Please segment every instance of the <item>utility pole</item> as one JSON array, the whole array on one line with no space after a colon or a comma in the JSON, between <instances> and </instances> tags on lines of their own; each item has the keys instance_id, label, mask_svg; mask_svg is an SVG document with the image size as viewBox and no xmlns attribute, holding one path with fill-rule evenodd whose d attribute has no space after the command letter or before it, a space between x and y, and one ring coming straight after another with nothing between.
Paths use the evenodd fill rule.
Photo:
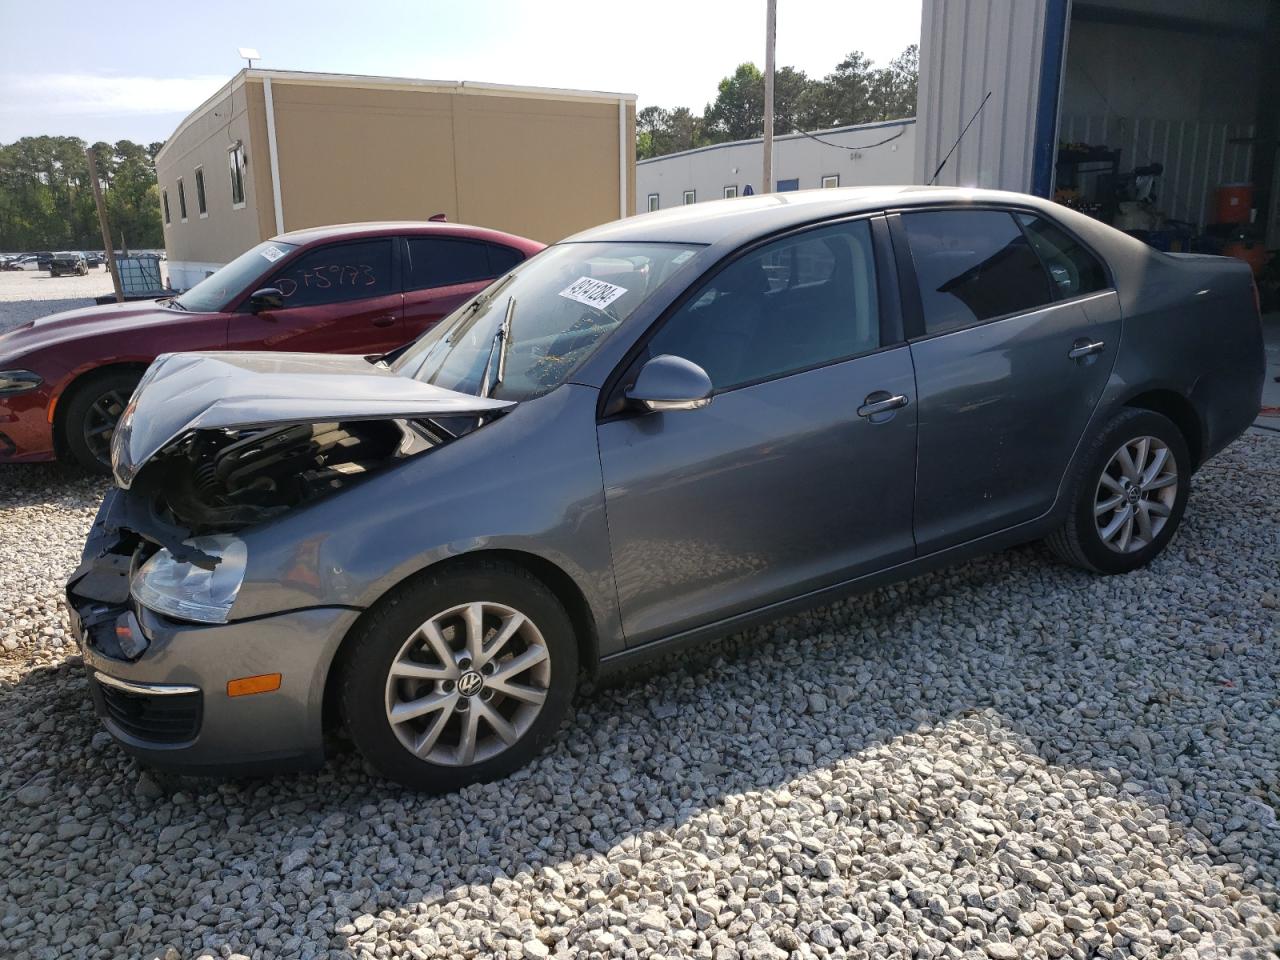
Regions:
<instances>
[{"instance_id":1,"label":"utility pole","mask_svg":"<svg viewBox=\"0 0 1280 960\"><path fill-rule=\"evenodd\" d=\"M766 43L764 89L763 144L764 153L762 193L771 193L773 180L772 159L774 127L774 84L775 62L776 10L776 0L766 0Z\"/></svg>"},{"instance_id":2,"label":"utility pole","mask_svg":"<svg viewBox=\"0 0 1280 960\"><path fill-rule=\"evenodd\" d=\"M101 232L110 273L112 277L116 301L121 304L125 301L118 269L115 258L109 225L97 170L95 150L90 146L86 151L89 173L100 225Z\"/></svg>"}]
</instances>

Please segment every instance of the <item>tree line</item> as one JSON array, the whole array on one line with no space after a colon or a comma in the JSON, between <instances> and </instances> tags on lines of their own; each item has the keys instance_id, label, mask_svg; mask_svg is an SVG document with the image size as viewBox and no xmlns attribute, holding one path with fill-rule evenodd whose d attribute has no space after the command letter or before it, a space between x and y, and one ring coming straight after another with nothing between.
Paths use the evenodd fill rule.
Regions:
<instances>
[{"instance_id":1,"label":"tree line","mask_svg":"<svg viewBox=\"0 0 1280 960\"><path fill-rule=\"evenodd\" d=\"M786 65L775 70L774 95L775 135L915 116L918 84L918 46L913 44L883 67L877 67L861 52L853 51L822 79L809 78L805 72ZM645 159L715 143L754 138L763 135L764 76L758 67L750 62L739 65L733 74L719 81L717 97L699 116L686 107L668 108L648 106L637 114L637 159Z\"/></svg>"},{"instance_id":2,"label":"tree line","mask_svg":"<svg viewBox=\"0 0 1280 960\"><path fill-rule=\"evenodd\" d=\"M85 153L86 142L76 137L42 136L22 138L12 143L0 145L0 251L22 251L102 248L102 240ZM163 143L157 142L144 146L125 139L112 144L101 142L94 144L100 181L116 248L160 248L164 243L154 159Z\"/></svg>"}]
</instances>

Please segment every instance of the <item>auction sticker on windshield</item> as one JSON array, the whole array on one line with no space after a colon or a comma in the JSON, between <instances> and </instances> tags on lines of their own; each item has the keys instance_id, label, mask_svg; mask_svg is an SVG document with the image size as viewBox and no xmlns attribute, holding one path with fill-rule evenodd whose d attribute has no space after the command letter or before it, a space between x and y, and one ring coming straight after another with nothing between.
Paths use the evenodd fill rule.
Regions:
<instances>
[{"instance_id":1,"label":"auction sticker on windshield","mask_svg":"<svg viewBox=\"0 0 1280 960\"><path fill-rule=\"evenodd\" d=\"M261 255L269 261L274 263L285 255L283 251L274 246L269 246L260 251Z\"/></svg>"},{"instance_id":2,"label":"auction sticker on windshield","mask_svg":"<svg viewBox=\"0 0 1280 960\"><path fill-rule=\"evenodd\" d=\"M581 277L558 294L561 296L603 310L628 291L624 288L601 280L585 277Z\"/></svg>"}]
</instances>

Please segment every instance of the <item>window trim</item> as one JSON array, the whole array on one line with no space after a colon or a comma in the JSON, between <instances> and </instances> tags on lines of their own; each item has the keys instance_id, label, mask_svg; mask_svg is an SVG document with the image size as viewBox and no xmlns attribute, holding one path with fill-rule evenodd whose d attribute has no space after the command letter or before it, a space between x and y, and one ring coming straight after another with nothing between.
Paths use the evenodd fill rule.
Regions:
<instances>
[{"instance_id":1,"label":"window trim","mask_svg":"<svg viewBox=\"0 0 1280 960\"><path fill-rule=\"evenodd\" d=\"M168 226L172 224L167 188L163 188L161 192L162 194L162 206L164 225Z\"/></svg>"},{"instance_id":2,"label":"window trim","mask_svg":"<svg viewBox=\"0 0 1280 960\"><path fill-rule=\"evenodd\" d=\"M738 191L738 186L734 184L723 186L723 199L730 199L737 198L739 194Z\"/></svg>"},{"instance_id":3,"label":"window trim","mask_svg":"<svg viewBox=\"0 0 1280 960\"><path fill-rule=\"evenodd\" d=\"M1113 273L1106 259L1076 233L1056 218L1030 205L979 202L896 207L885 211L890 227L898 269L898 284L902 293L903 319L907 342L912 344L937 337L964 332L993 323L1117 292ZM923 304L913 258L901 215L920 212L940 212L944 211L974 212L979 211L1002 212L1010 216L1025 238L1025 232L1015 213L1024 212L1047 220L1077 242L1101 264L1108 283L1105 288L1063 299L1056 298L1032 309L1008 313L930 334L925 326ZM1037 252L1037 256L1053 291L1053 281Z\"/></svg>"},{"instance_id":4,"label":"window trim","mask_svg":"<svg viewBox=\"0 0 1280 960\"><path fill-rule=\"evenodd\" d=\"M196 195L199 220L208 218L207 198L205 185L203 165L196 165L193 178L196 188Z\"/></svg>"},{"instance_id":5,"label":"window trim","mask_svg":"<svg viewBox=\"0 0 1280 960\"><path fill-rule=\"evenodd\" d=\"M657 212L660 208L660 199L658 193L649 193L647 196L646 205L647 207L646 212Z\"/></svg>"},{"instance_id":6,"label":"window trim","mask_svg":"<svg viewBox=\"0 0 1280 960\"><path fill-rule=\"evenodd\" d=\"M829 188L838 188L840 185L840 176L838 172L834 174L826 175L822 175L820 179L820 188L826 189ZM827 180L834 180L834 183L828 184Z\"/></svg>"},{"instance_id":7,"label":"window trim","mask_svg":"<svg viewBox=\"0 0 1280 960\"><path fill-rule=\"evenodd\" d=\"M877 281L876 287L881 345L875 349L828 360L774 376L762 378L723 389L713 390L712 397L903 347L908 342L903 335L903 319L897 294L901 282L893 268L893 251L889 249L890 235L883 222L886 218L884 211L861 211L795 225L757 237L730 251L713 263L681 291L634 341L603 383L597 404L597 423L603 423L644 414L620 405L624 392L638 373L637 364L655 335L717 275L742 258L771 243L819 229L857 221L868 221ZM609 415L605 411L617 406L622 408Z\"/></svg>"},{"instance_id":8,"label":"window trim","mask_svg":"<svg viewBox=\"0 0 1280 960\"><path fill-rule=\"evenodd\" d=\"M246 179L247 161L245 157L243 143L227 147L229 177L231 189L232 210L244 209L247 204L247 196ZM239 182L240 201L235 201L237 178Z\"/></svg>"},{"instance_id":9,"label":"window trim","mask_svg":"<svg viewBox=\"0 0 1280 960\"><path fill-rule=\"evenodd\" d=\"M182 177L177 177L177 188L180 218L180 222L187 223L188 219L184 185L184 181Z\"/></svg>"},{"instance_id":10,"label":"window trim","mask_svg":"<svg viewBox=\"0 0 1280 960\"><path fill-rule=\"evenodd\" d=\"M683 191L683 200L682 205L692 205L696 203L696 189L688 189Z\"/></svg>"}]
</instances>

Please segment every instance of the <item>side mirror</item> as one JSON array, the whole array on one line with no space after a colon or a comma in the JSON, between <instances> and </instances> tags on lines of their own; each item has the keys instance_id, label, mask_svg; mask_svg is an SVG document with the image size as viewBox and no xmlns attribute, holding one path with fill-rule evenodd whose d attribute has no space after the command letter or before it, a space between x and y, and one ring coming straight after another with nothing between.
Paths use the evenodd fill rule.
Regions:
<instances>
[{"instance_id":1,"label":"side mirror","mask_svg":"<svg viewBox=\"0 0 1280 960\"><path fill-rule=\"evenodd\" d=\"M251 294L248 303L251 310L256 313L262 310L279 309L284 306L284 296L281 290L275 287L265 287L257 290Z\"/></svg>"},{"instance_id":2,"label":"side mirror","mask_svg":"<svg viewBox=\"0 0 1280 960\"><path fill-rule=\"evenodd\" d=\"M705 370L691 361L672 355L661 355L648 360L641 369L635 383L626 393L627 399L648 412L691 410L707 406L712 400L713 385Z\"/></svg>"}]
</instances>

